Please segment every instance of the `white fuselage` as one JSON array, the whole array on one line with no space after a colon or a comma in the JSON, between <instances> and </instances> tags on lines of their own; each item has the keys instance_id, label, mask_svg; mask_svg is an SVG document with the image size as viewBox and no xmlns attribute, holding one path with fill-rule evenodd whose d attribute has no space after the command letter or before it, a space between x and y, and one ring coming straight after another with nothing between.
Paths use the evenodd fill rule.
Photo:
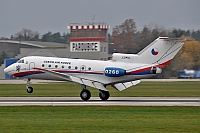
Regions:
<instances>
[{"instance_id":1,"label":"white fuselage","mask_svg":"<svg viewBox=\"0 0 200 133\"><path fill-rule=\"evenodd\" d=\"M29 56L31 57L25 57L16 63L13 64L7 68L5 69L9 69L11 70L7 73L16 77L25 78L37 79L58 80L63 80L63 79L43 72L37 69L37 68L49 70L59 73L66 74L74 75L80 77L84 79L95 79L102 83L107 84L118 82L132 81L133 80L138 79L149 76L154 74L145 73L141 73L140 70L145 68L148 72L151 66L152 68L152 63L151 65L138 63L132 63L116 62L111 60L109 61L92 60L63 58L51 57ZM117 77L109 77L105 76L105 69L106 67L110 67L121 68L125 70L127 74L123 76ZM7 71L9 70L4 70Z\"/></svg>"}]
</instances>

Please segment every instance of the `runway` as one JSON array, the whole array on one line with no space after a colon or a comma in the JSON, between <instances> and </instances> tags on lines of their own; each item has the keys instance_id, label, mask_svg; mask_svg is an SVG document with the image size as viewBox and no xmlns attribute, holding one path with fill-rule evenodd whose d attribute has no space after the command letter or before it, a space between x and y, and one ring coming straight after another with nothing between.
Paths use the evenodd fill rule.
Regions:
<instances>
[{"instance_id":1,"label":"runway","mask_svg":"<svg viewBox=\"0 0 200 133\"><path fill-rule=\"evenodd\" d=\"M101 101L99 97L93 97L88 101L83 101L78 97L0 97L0 106L86 106L84 105L91 106L200 106L200 97L110 97L108 101Z\"/></svg>"}]
</instances>

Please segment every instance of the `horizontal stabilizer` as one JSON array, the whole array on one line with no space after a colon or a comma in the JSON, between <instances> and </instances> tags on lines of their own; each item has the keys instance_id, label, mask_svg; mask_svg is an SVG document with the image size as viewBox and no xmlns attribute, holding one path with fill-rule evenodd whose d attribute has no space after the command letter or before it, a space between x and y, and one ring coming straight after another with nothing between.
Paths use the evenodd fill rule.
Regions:
<instances>
[{"instance_id":1,"label":"horizontal stabilizer","mask_svg":"<svg viewBox=\"0 0 200 133\"><path fill-rule=\"evenodd\" d=\"M139 80L135 80L137 81L133 81L122 83L113 84L112 87L113 87L118 90L121 91L122 91L134 85L136 85L140 83L142 81Z\"/></svg>"}]
</instances>

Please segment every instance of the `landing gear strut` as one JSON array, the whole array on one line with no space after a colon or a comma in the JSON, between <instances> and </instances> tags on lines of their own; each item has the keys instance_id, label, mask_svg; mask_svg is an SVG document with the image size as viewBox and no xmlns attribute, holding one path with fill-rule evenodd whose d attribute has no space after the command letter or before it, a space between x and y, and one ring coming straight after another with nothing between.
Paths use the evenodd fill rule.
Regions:
<instances>
[{"instance_id":1,"label":"landing gear strut","mask_svg":"<svg viewBox=\"0 0 200 133\"><path fill-rule=\"evenodd\" d=\"M110 93L107 91L100 90L99 96L101 99L101 100L105 101L110 97Z\"/></svg>"},{"instance_id":2,"label":"landing gear strut","mask_svg":"<svg viewBox=\"0 0 200 133\"><path fill-rule=\"evenodd\" d=\"M28 78L26 86L27 90L28 93L32 93L33 91L33 89L30 85L29 87L31 79Z\"/></svg>"},{"instance_id":3,"label":"landing gear strut","mask_svg":"<svg viewBox=\"0 0 200 133\"><path fill-rule=\"evenodd\" d=\"M81 91L80 96L83 101L88 101L90 99L91 95L90 91L86 89L86 85L84 85L82 84L81 86L83 90Z\"/></svg>"}]
</instances>

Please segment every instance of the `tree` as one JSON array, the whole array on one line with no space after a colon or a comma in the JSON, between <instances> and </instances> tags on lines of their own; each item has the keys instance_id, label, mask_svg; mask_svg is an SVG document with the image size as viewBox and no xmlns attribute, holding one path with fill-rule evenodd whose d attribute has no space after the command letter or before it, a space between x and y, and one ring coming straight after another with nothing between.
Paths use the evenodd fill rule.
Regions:
<instances>
[{"instance_id":1,"label":"tree","mask_svg":"<svg viewBox=\"0 0 200 133\"><path fill-rule=\"evenodd\" d=\"M63 33L63 36L61 36L60 32L54 33L54 34L51 32L47 32L49 33L44 34L42 37L41 41L46 42L52 42L63 43L67 43L69 40L70 35L68 34Z\"/></svg>"},{"instance_id":2,"label":"tree","mask_svg":"<svg viewBox=\"0 0 200 133\"><path fill-rule=\"evenodd\" d=\"M39 33L36 31L35 31L28 29L21 29L23 30L16 33L15 33L14 37L12 34L11 39L15 40L24 41L38 41L39 39Z\"/></svg>"},{"instance_id":3,"label":"tree","mask_svg":"<svg viewBox=\"0 0 200 133\"><path fill-rule=\"evenodd\" d=\"M113 29L112 36L112 41L114 44L114 46L117 52L129 53L133 53L137 50L135 50L137 46L135 44L134 39L135 37L136 27L135 23L133 19L128 19L124 21L121 25L117 26L116 25Z\"/></svg>"},{"instance_id":4,"label":"tree","mask_svg":"<svg viewBox=\"0 0 200 133\"><path fill-rule=\"evenodd\" d=\"M195 70L200 68L200 42L195 40L193 41L186 41L184 46L183 47L179 52L175 59L174 59L176 63L174 68L172 68L177 70L184 69L195 69ZM190 37L186 36L182 36L182 38L189 38L193 39Z\"/></svg>"}]
</instances>

